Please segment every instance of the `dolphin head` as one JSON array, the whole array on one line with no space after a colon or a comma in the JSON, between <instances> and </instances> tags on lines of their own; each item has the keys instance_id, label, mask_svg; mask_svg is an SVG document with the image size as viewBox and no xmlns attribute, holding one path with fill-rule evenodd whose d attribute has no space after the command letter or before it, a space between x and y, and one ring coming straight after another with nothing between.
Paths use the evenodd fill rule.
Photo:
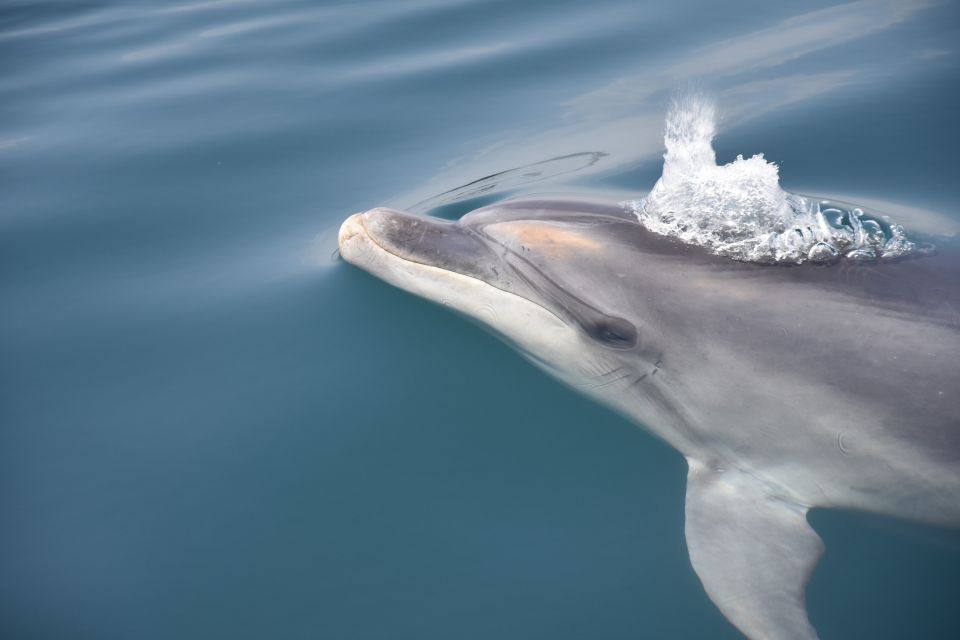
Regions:
<instances>
[{"instance_id":1,"label":"dolphin head","mask_svg":"<svg viewBox=\"0 0 960 640\"><path fill-rule=\"evenodd\" d=\"M669 289L671 257L677 258L677 242L646 232L633 215L618 204L561 200L518 200L479 209L454 222L379 207L350 217L340 228L339 247L343 259L402 289L451 308L485 325L554 376L647 422L651 415L636 415L635 402L625 402L627 396L642 394L657 396L651 407L663 406L665 396L658 388L665 376L657 379L671 322L663 313L659 298Z\"/></svg>"}]
</instances>

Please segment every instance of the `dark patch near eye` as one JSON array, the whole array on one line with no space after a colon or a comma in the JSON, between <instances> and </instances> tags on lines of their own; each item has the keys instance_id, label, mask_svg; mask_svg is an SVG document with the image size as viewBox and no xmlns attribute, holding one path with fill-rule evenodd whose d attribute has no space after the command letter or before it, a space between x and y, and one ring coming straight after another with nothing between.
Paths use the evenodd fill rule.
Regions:
<instances>
[{"instance_id":1,"label":"dark patch near eye","mask_svg":"<svg viewBox=\"0 0 960 640\"><path fill-rule=\"evenodd\" d=\"M625 319L613 317L606 317L584 327L587 332L592 338L613 348L622 349L628 349L636 346L638 335L635 327Z\"/></svg>"}]
</instances>

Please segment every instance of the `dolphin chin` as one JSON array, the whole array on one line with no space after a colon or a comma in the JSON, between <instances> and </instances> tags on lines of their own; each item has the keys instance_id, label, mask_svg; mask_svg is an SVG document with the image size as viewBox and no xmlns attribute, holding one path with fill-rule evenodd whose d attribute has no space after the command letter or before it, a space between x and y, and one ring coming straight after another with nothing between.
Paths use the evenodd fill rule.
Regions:
<instances>
[{"instance_id":1,"label":"dolphin chin","mask_svg":"<svg viewBox=\"0 0 960 640\"><path fill-rule=\"evenodd\" d=\"M339 231L340 252L345 260L402 289L455 310L490 329L558 379L618 411L678 450L688 461L685 534L691 562L709 597L735 626L752 639L814 640L817 636L806 615L805 588L824 548L805 516L814 507L855 509L955 527L960 526L960 377L960 259L951 253L881 264L779 267L737 262L645 229L629 211L609 202L574 200L516 200L478 209L454 223L382 208L349 217Z\"/></svg>"}]
</instances>

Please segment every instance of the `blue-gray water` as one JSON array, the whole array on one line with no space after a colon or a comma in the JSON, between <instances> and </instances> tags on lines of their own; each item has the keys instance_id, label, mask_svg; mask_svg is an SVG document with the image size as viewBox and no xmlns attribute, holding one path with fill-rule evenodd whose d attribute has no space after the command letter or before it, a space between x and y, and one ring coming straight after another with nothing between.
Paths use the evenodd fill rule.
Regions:
<instances>
[{"instance_id":1,"label":"blue-gray water","mask_svg":"<svg viewBox=\"0 0 960 640\"><path fill-rule=\"evenodd\" d=\"M0 627L4 638L668 639L739 637L708 600L688 563L683 538L684 461L623 419L557 385L479 329L334 260L336 227L350 213L383 204L451 217L498 198L532 193L583 192L642 194L659 176L663 116L672 90L690 85L712 93L725 117L716 143L720 160L760 152L780 164L784 188L922 209L941 225L958 224L960 13L955 3L863 2L831 7L830 3L569 1L415 0L407 2L5 2L0 10ZM808 590L811 618L824 638L960 638L960 544L953 533L851 514L815 512L811 519L829 548ZM518 167L470 188L457 187Z\"/></svg>"}]
</instances>

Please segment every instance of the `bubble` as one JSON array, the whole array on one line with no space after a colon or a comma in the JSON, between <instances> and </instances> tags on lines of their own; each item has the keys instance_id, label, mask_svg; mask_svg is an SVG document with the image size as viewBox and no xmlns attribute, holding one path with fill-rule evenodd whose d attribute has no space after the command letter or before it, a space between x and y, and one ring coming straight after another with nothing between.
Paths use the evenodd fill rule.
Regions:
<instances>
[{"instance_id":1,"label":"bubble","mask_svg":"<svg viewBox=\"0 0 960 640\"><path fill-rule=\"evenodd\" d=\"M807 257L807 259L813 262L831 262L839 256L838 250L833 246L827 243L822 242L818 242L810 248Z\"/></svg>"},{"instance_id":2,"label":"bubble","mask_svg":"<svg viewBox=\"0 0 960 640\"><path fill-rule=\"evenodd\" d=\"M855 261L873 261L877 259L877 252L872 248L863 248L861 249L855 249L843 255L848 259Z\"/></svg>"}]
</instances>

